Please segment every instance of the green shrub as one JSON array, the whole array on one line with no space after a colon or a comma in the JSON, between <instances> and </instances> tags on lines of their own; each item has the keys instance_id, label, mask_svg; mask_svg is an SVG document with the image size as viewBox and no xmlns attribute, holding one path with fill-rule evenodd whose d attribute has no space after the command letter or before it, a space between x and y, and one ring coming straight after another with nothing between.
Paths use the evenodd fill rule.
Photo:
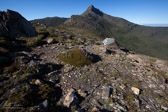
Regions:
<instances>
[{"instance_id":1,"label":"green shrub","mask_svg":"<svg viewBox=\"0 0 168 112\"><path fill-rule=\"evenodd\" d=\"M33 38L26 37L22 37L16 39L19 41L24 41L26 47L31 47L36 45L40 43L44 36L45 35L39 35L36 37L31 37Z\"/></svg>"},{"instance_id":2,"label":"green shrub","mask_svg":"<svg viewBox=\"0 0 168 112\"><path fill-rule=\"evenodd\" d=\"M84 53L84 52L78 49L73 49L75 50L70 50L65 53L60 53L58 57L59 57L60 60L64 61L64 62L72 65L78 67L82 67L82 66L91 64L91 59L88 58Z\"/></svg>"}]
</instances>

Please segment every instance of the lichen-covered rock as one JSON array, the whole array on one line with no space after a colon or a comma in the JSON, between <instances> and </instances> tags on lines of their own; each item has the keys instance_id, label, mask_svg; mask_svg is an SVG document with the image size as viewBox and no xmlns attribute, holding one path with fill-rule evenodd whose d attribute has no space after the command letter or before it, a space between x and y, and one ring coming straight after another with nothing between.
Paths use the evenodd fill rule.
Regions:
<instances>
[{"instance_id":1,"label":"lichen-covered rock","mask_svg":"<svg viewBox=\"0 0 168 112\"><path fill-rule=\"evenodd\" d=\"M37 34L35 30L31 24L31 23L26 20L23 16L16 12L11 10L7 10L7 12L0 12L0 36L8 37L13 38L24 36L31 37L37 36Z\"/></svg>"}]
</instances>

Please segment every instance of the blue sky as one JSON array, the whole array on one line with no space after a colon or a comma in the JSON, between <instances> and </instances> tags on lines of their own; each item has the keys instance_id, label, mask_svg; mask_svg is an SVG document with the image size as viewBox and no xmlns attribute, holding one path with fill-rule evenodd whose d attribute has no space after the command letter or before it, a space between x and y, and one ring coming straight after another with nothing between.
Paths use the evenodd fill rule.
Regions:
<instances>
[{"instance_id":1,"label":"blue sky","mask_svg":"<svg viewBox=\"0 0 168 112\"><path fill-rule=\"evenodd\" d=\"M6 9L10 9L18 12L23 15L26 19L30 20L35 19L47 17L52 17L56 16L63 17L70 17L71 15L80 14L86 10L89 5L93 5L97 8L106 13L113 16L120 17L124 18L132 22L139 24L168 24L168 0L1 0L0 5L1 3L0 9L1 11L5 11Z\"/></svg>"}]
</instances>

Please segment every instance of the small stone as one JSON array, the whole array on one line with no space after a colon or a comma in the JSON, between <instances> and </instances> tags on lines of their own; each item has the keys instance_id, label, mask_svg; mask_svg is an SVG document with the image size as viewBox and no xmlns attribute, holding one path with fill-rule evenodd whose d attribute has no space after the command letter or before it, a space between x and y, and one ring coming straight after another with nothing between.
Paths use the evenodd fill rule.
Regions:
<instances>
[{"instance_id":1,"label":"small stone","mask_svg":"<svg viewBox=\"0 0 168 112\"><path fill-rule=\"evenodd\" d=\"M56 75L58 72L56 69L55 71L53 71L49 73L48 72L48 76Z\"/></svg>"},{"instance_id":2,"label":"small stone","mask_svg":"<svg viewBox=\"0 0 168 112\"><path fill-rule=\"evenodd\" d=\"M168 107L162 106L161 105L161 109L162 109L167 112L168 111Z\"/></svg>"},{"instance_id":3,"label":"small stone","mask_svg":"<svg viewBox=\"0 0 168 112\"><path fill-rule=\"evenodd\" d=\"M135 95L139 95L140 93L140 89L136 88L137 87L132 87L131 89Z\"/></svg>"},{"instance_id":4,"label":"small stone","mask_svg":"<svg viewBox=\"0 0 168 112\"><path fill-rule=\"evenodd\" d=\"M34 83L34 84L39 85L43 84L44 82L42 80L38 79L36 79Z\"/></svg>"},{"instance_id":5,"label":"small stone","mask_svg":"<svg viewBox=\"0 0 168 112\"><path fill-rule=\"evenodd\" d=\"M95 106L92 110L92 111L96 112L94 111L98 111L100 110L96 107Z\"/></svg>"},{"instance_id":6,"label":"small stone","mask_svg":"<svg viewBox=\"0 0 168 112\"><path fill-rule=\"evenodd\" d=\"M39 104L40 110L47 110L48 108L48 100L46 98L46 100Z\"/></svg>"},{"instance_id":7,"label":"small stone","mask_svg":"<svg viewBox=\"0 0 168 112\"><path fill-rule=\"evenodd\" d=\"M126 88L125 87L125 85L118 86L122 89Z\"/></svg>"},{"instance_id":8,"label":"small stone","mask_svg":"<svg viewBox=\"0 0 168 112\"><path fill-rule=\"evenodd\" d=\"M142 63L142 59L138 57L138 58L135 59L136 62L141 63Z\"/></svg>"},{"instance_id":9,"label":"small stone","mask_svg":"<svg viewBox=\"0 0 168 112\"><path fill-rule=\"evenodd\" d=\"M49 38L47 41L48 44L51 44L55 41L51 38Z\"/></svg>"},{"instance_id":10,"label":"small stone","mask_svg":"<svg viewBox=\"0 0 168 112\"><path fill-rule=\"evenodd\" d=\"M81 109L78 109L74 112L85 112Z\"/></svg>"},{"instance_id":11,"label":"small stone","mask_svg":"<svg viewBox=\"0 0 168 112\"><path fill-rule=\"evenodd\" d=\"M74 90L72 89L70 89L68 94L66 96L64 101L64 105L69 108L70 107L78 103L78 99L76 95Z\"/></svg>"},{"instance_id":12,"label":"small stone","mask_svg":"<svg viewBox=\"0 0 168 112\"><path fill-rule=\"evenodd\" d=\"M150 105L146 105L146 108L149 109L152 107Z\"/></svg>"},{"instance_id":13,"label":"small stone","mask_svg":"<svg viewBox=\"0 0 168 112\"><path fill-rule=\"evenodd\" d=\"M126 112L127 111L126 106L119 103L116 103L116 107L120 110L124 112Z\"/></svg>"},{"instance_id":14,"label":"small stone","mask_svg":"<svg viewBox=\"0 0 168 112\"><path fill-rule=\"evenodd\" d=\"M102 99L108 99L110 96L110 88L108 87L103 87L102 90Z\"/></svg>"},{"instance_id":15,"label":"small stone","mask_svg":"<svg viewBox=\"0 0 168 112\"><path fill-rule=\"evenodd\" d=\"M79 95L85 98L87 95L87 93L83 91L80 89L79 88L78 93Z\"/></svg>"}]
</instances>

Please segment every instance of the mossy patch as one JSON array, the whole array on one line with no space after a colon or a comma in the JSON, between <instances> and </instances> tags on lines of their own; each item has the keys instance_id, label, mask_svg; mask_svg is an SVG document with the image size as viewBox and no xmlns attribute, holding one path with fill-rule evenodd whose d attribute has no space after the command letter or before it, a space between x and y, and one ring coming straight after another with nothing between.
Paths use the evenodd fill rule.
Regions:
<instances>
[{"instance_id":1,"label":"mossy patch","mask_svg":"<svg viewBox=\"0 0 168 112\"><path fill-rule=\"evenodd\" d=\"M70 50L65 53L60 53L58 57L59 57L59 59L66 63L70 64L77 67L81 67L85 65L88 65L92 63L91 59L87 57L84 53L84 52L79 49L72 49L74 50Z\"/></svg>"}]
</instances>

